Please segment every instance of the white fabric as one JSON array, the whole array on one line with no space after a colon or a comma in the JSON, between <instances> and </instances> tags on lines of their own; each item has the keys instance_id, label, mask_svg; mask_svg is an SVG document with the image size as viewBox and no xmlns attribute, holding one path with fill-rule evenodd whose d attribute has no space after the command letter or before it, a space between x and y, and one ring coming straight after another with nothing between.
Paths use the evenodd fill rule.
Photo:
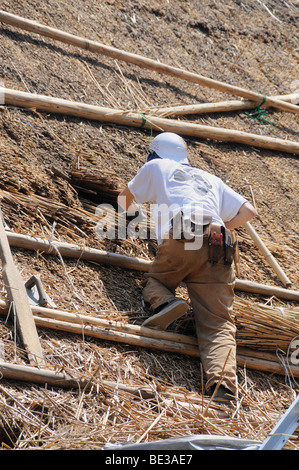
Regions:
<instances>
[{"instance_id":1,"label":"white fabric","mask_svg":"<svg viewBox=\"0 0 299 470\"><path fill-rule=\"evenodd\" d=\"M128 186L137 203L142 204L148 202L153 203L152 209L154 213L158 242L160 243L164 233L168 233L171 218L178 212L183 211L184 218L191 218L194 222L205 224L210 222L221 225L230 220L235 216L242 205L246 202L245 198L230 188L219 178L202 170L177 163L167 159L154 159L143 166L129 183Z\"/></svg>"}]
</instances>

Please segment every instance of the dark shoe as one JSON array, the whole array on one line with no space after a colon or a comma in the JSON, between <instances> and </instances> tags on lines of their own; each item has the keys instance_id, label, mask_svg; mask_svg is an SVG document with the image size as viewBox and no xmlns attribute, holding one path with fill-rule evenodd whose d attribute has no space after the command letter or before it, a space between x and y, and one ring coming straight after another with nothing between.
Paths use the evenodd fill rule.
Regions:
<instances>
[{"instance_id":1,"label":"dark shoe","mask_svg":"<svg viewBox=\"0 0 299 470\"><path fill-rule=\"evenodd\" d=\"M215 391L216 387L215 385L212 389L212 396L214 401L221 402L231 402L237 399L236 398L236 397L231 390L228 389L222 385L220 385L217 389L214 395L214 389Z\"/></svg>"},{"instance_id":2,"label":"dark shoe","mask_svg":"<svg viewBox=\"0 0 299 470\"><path fill-rule=\"evenodd\" d=\"M159 312L153 315L143 322L142 326L159 329L166 330L169 325L177 319L184 315L188 310L188 305L184 301L179 299L175 299L162 308Z\"/></svg>"}]
</instances>

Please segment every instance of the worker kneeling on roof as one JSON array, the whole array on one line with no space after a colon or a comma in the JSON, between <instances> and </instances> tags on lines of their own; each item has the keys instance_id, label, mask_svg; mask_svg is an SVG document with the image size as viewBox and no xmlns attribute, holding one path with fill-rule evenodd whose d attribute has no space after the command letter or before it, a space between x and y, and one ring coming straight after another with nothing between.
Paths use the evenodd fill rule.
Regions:
<instances>
[{"instance_id":1,"label":"worker kneeling on roof","mask_svg":"<svg viewBox=\"0 0 299 470\"><path fill-rule=\"evenodd\" d=\"M235 278L233 264L235 245L232 241L231 230L238 227L255 216L255 209L246 199L226 185L218 177L189 165L187 145L181 137L170 132L163 132L153 139L147 161L118 197L118 203L127 212L134 200L139 204L150 202L157 208L155 220L157 233L158 247L157 253L144 282L143 291L143 299L152 315L142 324L148 327L163 329L187 312L189 304L175 297L175 289L182 281L186 285L191 303L195 320L200 356L206 376L206 389L211 394L217 386L214 398L219 400L235 398L237 390L235 326L232 311L234 295L233 289Z\"/></svg>"}]
</instances>

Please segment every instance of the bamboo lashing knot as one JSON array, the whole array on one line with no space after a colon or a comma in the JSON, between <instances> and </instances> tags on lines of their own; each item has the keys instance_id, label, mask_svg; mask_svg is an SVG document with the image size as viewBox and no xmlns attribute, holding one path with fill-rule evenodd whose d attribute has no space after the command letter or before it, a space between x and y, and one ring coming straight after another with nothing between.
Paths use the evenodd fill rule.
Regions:
<instances>
[{"instance_id":1,"label":"bamboo lashing knot","mask_svg":"<svg viewBox=\"0 0 299 470\"><path fill-rule=\"evenodd\" d=\"M148 122L148 123L150 127L150 137L152 137L153 133L152 126L150 122L145 115L146 114L141 114L142 119L142 123L140 127L143 128L147 122Z\"/></svg>"},{"instance_id":2,"label":"bamboo lashing knot","mask_svg":"<svg viewBox=\"0 0 299 470\"><path fill-rule=\"evenodd\" d=\"M265 109L262 109L262 107L266 101L266 96L267 95L263 94L263 99L261 103L259 103L257 107L251 111L245 111L245 114L252 119L257 119L258 121L266 123L271 125L274 126L274 123L265 118L268 114Z\"/></svg>"}]
</instances>

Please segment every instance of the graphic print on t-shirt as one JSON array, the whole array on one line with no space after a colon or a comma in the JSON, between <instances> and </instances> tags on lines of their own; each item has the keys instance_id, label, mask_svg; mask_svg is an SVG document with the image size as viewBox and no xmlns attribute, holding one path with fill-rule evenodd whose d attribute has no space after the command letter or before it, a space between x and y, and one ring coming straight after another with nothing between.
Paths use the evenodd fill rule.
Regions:
<instances>
[{"instance_id":1,"label":"graphic print on t-shirt","mask_svg":"<svg viewBox=\"0 0 299 470\"><path fill-rule=\"evenodd\" d=\"M198 196L202 197L206 196L208 192L212 189L212 185L207 180L203 178L200 172L195 170L187 172L181 169L177 169L173 175L173 179L178 182L183 183L187 183L191 185L193 190L195 191Z\"/></svg>"}]
</instances>

